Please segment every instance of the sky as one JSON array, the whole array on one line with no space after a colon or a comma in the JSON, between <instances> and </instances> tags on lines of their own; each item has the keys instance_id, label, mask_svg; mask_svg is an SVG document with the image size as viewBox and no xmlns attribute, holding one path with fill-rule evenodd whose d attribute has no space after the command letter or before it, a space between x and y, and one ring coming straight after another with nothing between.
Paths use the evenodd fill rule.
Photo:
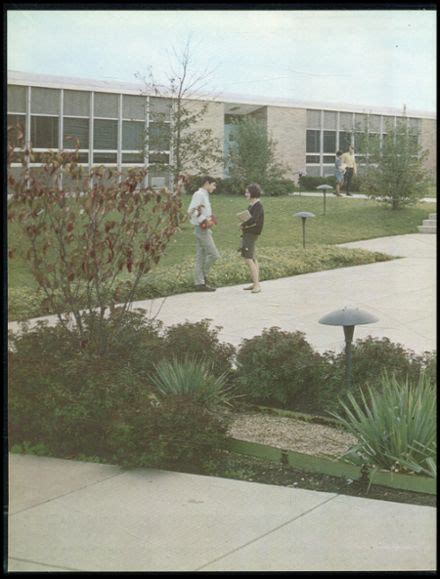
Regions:
<instances>
[{"instance_id":1,"label":"sky","mask_svg":"<svg viewBox=\"0 0 440 579\"><path fill-rule=\"evenodd\" d=\"M135 74L147 75L150 67L157 82L166 84L177 58L189 40L192 69L195 73L210 71L204 91L219 97L232 93L248 97L255 95L269 98L274 97L298 101L320 102L385 107L432 112L436 112L436 10L353 10L132 10L18 10L7 12L7 65L9 70L104 80L137 81Z\"/></svg>"}]
</instances>

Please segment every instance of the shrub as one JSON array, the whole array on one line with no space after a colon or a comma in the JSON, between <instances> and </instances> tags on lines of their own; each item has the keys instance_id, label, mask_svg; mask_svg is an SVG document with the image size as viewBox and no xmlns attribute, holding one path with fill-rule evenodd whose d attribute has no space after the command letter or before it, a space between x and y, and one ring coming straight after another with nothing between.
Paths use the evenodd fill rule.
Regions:
<instances>
[{"instance_id":1,"label":"shrub","mask_svg":"<svg viewBox=\"0 0 440 579\"><path fill-rule=\"evenodd\" d=\"M266 195L277 196L286 195L295 191L296 189L294 182L290 179L274 179L266 182L264 191Z\"/></svg>"},{"instance_id":2,"label":"shrub","mask_svg":"<svg viewBox=\"0 0 440 579\"><path fill-rule=\"evenodd\" d=\"M325 177L313 176L302 175L299 180L300 188L301 191L315 191L317 186L324 184L327 184L331 186L335 189L336 181L333 175ZM358 192L361 190L362 182L362 177L358 175L353 177L351 184L350 190L354 192Z\"/></svg>"},{"instance_id":3,"label":"shrub","mask_svg":"<svg viewBox=\"0 0 440 579\"><path fill-rule=\"evenodd\" d=\"M113 461L125 467L140 467L183 468L198 471L218 456L225 447L228 425L224 418L208 410L187 396L166 396L159 404L154 402L144 406L134 415L126 415L125 419L114 424L111 436L111 443L114 450Z\"/></svg>"},{"instance_id":4,"label":"shrub","mask_svg":"<svg viewBox=\"0 0 440 579\"><path fill-rule=\"evenodd\" d=\"M348 431L358 438L359 443L350 449L345 457L353 462L380 467L396 471L405 471L433 475L435 471L436 457L436 389L434 383L422 373L417 384L411 384L408 379L400 382L395 376L384 373L381 378L380 391L368 387L366 395L361 391L361 403L358 402L353 394L349 393L347 397L348 403L341 402L342 412L333 414Z\"/></svg>"},{"instance_id":5,"label":"shrub","mask_svg":"<svg viewBox=\"0 0 440 579\"><path fill-rule=\"evenodd\" d=\"M192 323L188 322L177 324L169 327L165 330L164 337L164 349L168 357L173 357L181 361L188 357L197 358L209 364L215 376L219 376L232 370L232 363L235 353L235 349L231 344L221 343L218 337L221 327L217 326L210 328L210 320L204 319L199 322Z\"/></svg>"},{"instance_id":6,"label":"shrub","mask_svg":"<svg viewBox=\"0 0 440 579\"><path fill-rule=\"evenodd\" d=\"M245 395L247 400L253 403L271 405L285 408L296 409L296 400L308 389L313 388L317 378L316 365L320 360L320 355L316 353L305 339L302 332L291 333L283 331L276 327L272 327L263 331L261 335L253 338L244 340L240 346L237 355L237 372L236 381L239 393Z\"/></svg>"},{"instance_id":7,"label":"shrub","mask_svg":"<svg viewBox=\"0 0 440 579\"><path fill-rule=\"evenodd\" d=\"M210 409L214 409L222 405L229 404L232 397L232 391L226 386L227 372L216 377L212 372L211 364L206 363L203 359L191 358L187 357L182 362L175 359L171 361L163 360L155 366L155 373L151 378L151 382L155 388L159 400L172 395L177 396L185 396L204 407Z\"/></svg>"}]
</instances>

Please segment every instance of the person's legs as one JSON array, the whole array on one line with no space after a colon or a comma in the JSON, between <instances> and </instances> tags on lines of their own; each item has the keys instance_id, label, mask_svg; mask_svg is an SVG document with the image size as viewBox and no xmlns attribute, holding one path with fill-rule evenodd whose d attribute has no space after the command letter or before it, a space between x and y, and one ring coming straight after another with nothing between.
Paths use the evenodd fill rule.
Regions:
<instances>
[{"instance_id":1,"label":"person's legs","mask_svg":"<svg viewBox=\"0 0 440 579\"><path fill-rule=\"evenodd\" d=\"M347 168L346 171L345 175L346 179L345 181L346 191L346 195L351 196L350 189L353 173L353 169L351 168Z\"/></svg>"},{"instance_id":2,"label":"person's legs","mask_svg":"<svg viewBox=\"0 0 440 579\"><path fill-rule=\"evenodd\" d=\"M203 270L204 283L206 283L208 273L210 269L213 264L220 256L213 239L212 232L209 230L207 230L202 233L201 238L203 246L204 253Z\"/></svg>"},{"instance_id":3,"label":"person's legs","mask_svg":"<svg viewBox=\"0 0 440 579\"><path fill-rule=\"evenodd\" d=\"M250 259L246 258L246 262L249 268L251 277L253 284L253 289L258 289L259 287L258 267L253 259Z\"/></svg>"},{"instance_id":4,"label":"person's legs","mask_svg":"<svg viewBox=\"0 0 440 579\"><path fill-rule=\"evenodd\" d=\"M205 260L205 251L203 242L199 233L196 228L195 232L196 240L196 253L194 275L194 281L195 285L201 285L205 284L205 281L203 268Z\"/></svg>"}]
</instances>

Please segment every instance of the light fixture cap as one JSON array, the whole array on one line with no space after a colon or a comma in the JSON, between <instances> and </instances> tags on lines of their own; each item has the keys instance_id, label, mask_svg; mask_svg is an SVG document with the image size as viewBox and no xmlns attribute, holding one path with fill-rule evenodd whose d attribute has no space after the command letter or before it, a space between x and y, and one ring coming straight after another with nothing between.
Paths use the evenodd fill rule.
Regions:
<instances>
[{"instance_id":1,"label":"light fixture cap","mask_svg":"<svg viewBox=\"0 0 440 579\"><path fill-rule=\"evenodd\" d=\"M378 318L371 314L357 308L350 308L344 307L343 309L334 311L322 317L318 322L322 324L341 326L350 326L373 323L378 321Z\"/></svg>"}]
</instances>

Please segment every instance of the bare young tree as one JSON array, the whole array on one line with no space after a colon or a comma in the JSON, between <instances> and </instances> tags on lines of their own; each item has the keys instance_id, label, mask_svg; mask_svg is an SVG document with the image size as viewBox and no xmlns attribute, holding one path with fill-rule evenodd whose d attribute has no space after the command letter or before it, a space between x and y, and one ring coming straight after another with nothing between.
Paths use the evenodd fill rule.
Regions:
<instances>
[{"instance_id":1,"label":"bare young tree","mask_svg":"<svg viewBox=\"0 0 440 579\"><path fill-rule=\"evenodd\" d=\"M149 114L154 120L155 135L151 129L147 130L146 140L151 151L151 145L161 131L170 153L169 159L165 161L156 157L150 168L169 172L173 189L178 190L182 184L182 177L186 175L208 173L223 165L223 146L220 139L216 138L212 129L204 126L203 121L211 106L216 106L212 95L202 100L202 93L207 87L213 75L213 70L206 68L198 72L194 70L191 52L191 41L189 38L181 52L174 48L166 85L160 84L155 80L151 66L147 75L135 74L146 84L142 94L165 98L169 104L169 115L162 113L155 113L150 99Z\"/></svg>"}]
</instances>

